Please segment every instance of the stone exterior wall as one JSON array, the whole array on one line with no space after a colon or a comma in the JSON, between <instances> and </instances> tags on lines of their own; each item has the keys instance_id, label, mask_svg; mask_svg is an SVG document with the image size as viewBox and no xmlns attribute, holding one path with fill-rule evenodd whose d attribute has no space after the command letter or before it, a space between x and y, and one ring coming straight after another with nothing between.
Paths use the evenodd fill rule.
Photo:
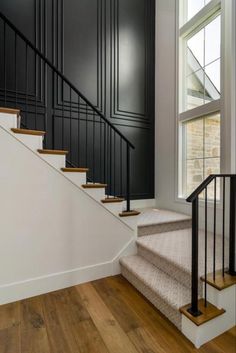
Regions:
<instances>
[{"instance_id":1,"label":"stone exterior wall","mask_svg":"<svg viewBox=\"0 0 236 353\"><path fill-rule=\"evenodd\" d=\"M211 174L220 173L220 114L212 116L193 120L185 124L185 135L186 151L185 162L186 194L188 195L201 184L206 177ZM213 185L209 189L208 194L211 199L214 195L214 189ZM219 196L220 189L218 185L217 190L218 198Z\"/></svg>"}]
</instances>

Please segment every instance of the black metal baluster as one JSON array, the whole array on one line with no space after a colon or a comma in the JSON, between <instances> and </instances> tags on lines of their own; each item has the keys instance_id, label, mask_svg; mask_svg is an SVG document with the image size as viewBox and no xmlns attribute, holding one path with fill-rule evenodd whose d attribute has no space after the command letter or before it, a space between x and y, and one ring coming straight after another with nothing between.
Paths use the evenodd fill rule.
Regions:
<instances>
[{"instance_id":1,"label":"black metal baluster","mask_svg":"<svg viewBox=\"0 0 236 353\"><path fill-rule=\"evenodd\" d=\"M85 140L86 138L85 145L85 151L86 163L86 167L88 167L88 106L86 103L86 127Z\"/></svg>"},{"instance_id":2,"label":"black metal baluster","mask_svg":"<svg viewBox=\"0 0 236 353\"><path fill-rule=\"evenodd\" d=\"M107 130L106 123L104 123L104 157L103 155L104 161L103 161L104 163L103 165L104 169L104 183L107 183L107 158L106 160L107 156Z\"/></svg>"},{"instance_id":3,"label":"black metal baluster","mask_svg":"<svg viewBox=\"0 0 236 353\"><path fill-rule=\"evenodd\" d=\"M207 307L207 261L208 253L207 255L208 249L208 214L208 201L207 186L205 189L205 272L205 280L204 284L205 292L205 307Z\"/></svg>"},{"instance_id":4,"label":"black metal baluster","mask_svg":"<svg viewBox=\"0 0 236 353\"><path fill-rule=\"evenodd\" d=\"M199 198L200 197L196 196L192 203L192 272L191 276L192 276L191 298L191 308L188 309L188 312L192 315L196 317L200 315L201 315L201 313L198 308L198 239L199 233L198 235L199 219Z\"/></svg>"},{"instance_id":5,"label":"black metal baluster","mask_svg":"<svg viewBox=\"0 0 236 353\"><path fill-rule=\"evenodd\" d=\"M17 93L18 95L17 88L17 37L16 32L14 36L15 49L14 53L15 55L14 59L15 69L15 106L17 109Z\"/></svg>"},{"instance_id":6,"label":"black metal baluster","mask_svg":"<svg viewBox=\"0 0 236 353\"><path fill-rule=\"evenodd\" d=\"M114 166L114 182L113 180L114 184L114 195L112 196L116 196L116 134L114 130L114 162L113 160Z\"/></svg>"},{"instance_id":7,"label":"black metal baluster","mask_svg":"<svg viewBox=\"0 0 236 353\"><path fill-rule=\"evenodd\" d=\"M70 133L69 137L70 141L69 143L70 147L70 152L69 154L70 156L70 160L71 164L73 162L72 153L72 91L71 86L69 90L70 104L70 108L69 106L70 112Z\"/></svg>"},{"instance_id":8,"label":"black metal baluster","mask_svg":"<svg viewBox=\"0 0 236 353\"><path fill-rule=\"evenodd\" d=\"M235 240L236 234L236 178L235 176L231 176L230 181L230 224L229 245L229 274L233 276L235 276L236 275L235 262L235 248L236 238Z\"/></svg>"},{"instance_id":9,"label":"black metal baluster","mask_svg":"<svg viewBox=\"0 0 236 353\"><path fill-rule=\"evenodd\" d=\"M126 151L127 155L126 156L126 163L127 163L126 167L127 171L126 188L126 201L127 205L126 210L128 213L130 210L130 148L128 142L126 145L127 150Z\"/></svg>"},{"instance_id":10,"label":"black metal baluster","mask_svg":"<svg viewBox=\"0 0 236 353\"><path fill-rule=\"evenodd\" d=\"M123 158L122 160L123 153L123 149L122 138L120 138L120 196L123 196Z\"/></svg>"},{"instance_id":11,"label":"black metal baluster","mask_svg":"<svg viewBox=\"0 0 236 353\"><path fill-rule=\"evenodd\" d=\"M79 167L81 162L80 153L81 153L80 150L80 97L78 94L78 120L77 133L78 139L77 137L78 143L78 165Z\"/></svg>"},{"instance_id":12,"label":"black metal baluster","mask_svg":"<svg viewBox=\"0 0 236 353\"><path fill-rule=\"evenodd\" d=\"M26 125L29 129L28 120L28 46L26 43L26 49L25 56L26 54L25 69L25 86L26 94L25 92L26 96L25 98L26 110Z\"/></svg>"},{"instance_id":13,"label":"black metal baluster","mask_svg":"<svg viewBox=\"0 0 236 353\"><path fill-rule=\"evenodd\" d=\"M99 155L100 161L99 159L100 163L100 179L102 182L102 122L101 117L99 117L99 121L100 135L100 148ZM104 179L103 182L104 183L105 183Z\"/></svg>"},{"instance_id":14,"label":"black metal baluster","mask_svg":"<svg viewBox=\"0 0 236 353\"><path fill-rule=\"evenodd\" d=\"M109 152L110 150L109 159L110 175L110 190L109 195L112 196L112 132L111 127L109 128L110 134L110 145Z\"/></svg>"},{"instance_id":15,"label":"black metal baluster","mask_svg":"<svg viewBox=\"0 0 236 353\"><path fill-rule=\"evenodd\" d=\"M65 81L61 80L62 97L62 148L64 151L64 145L65 147L64 140L64 116L65 112L64 103L64 82ZM58 74L57 77L58 79Z\"/></svg>"},{"instance_id":16,"label":"black metal baluster","mask_svg":"<svg viewBox=\"0 0 236 353\"><path fill-rule=\"evenodd\" d=\"M4 102L6 108L7 98L7 89L6 85L7 75L6 54L6 25L4 21L3 28L3 51L4 51L3 55L3 59L4 63L3 61L4 73Z\"/></svg>"},{"instance_id":17,"label":"black metal baluster","mask_svg":"<svg viewBox=\"0 0 236 353\"><path fill-rule=\"evenodd\" d=\"M213 278L215 282L216 274L216 200L217 194L216 196L217 186L217 180L215 176L214 183L214 223L213 240Z\"/></svg>"},{"instance_id":18,"label":"black metal baluster","mask_svg":"<svg viewBox=\"0 0 236 353\"><path fill-rule=\"evenodd\" d=\"M93 162L92 160L93 166L93 180L95 183L95 113L93 110L93 136L92 140L93 139L92 143L93 155Z\"/></svg>"},{"instance_id":19,"label":"black metal baluster","mask_svg":"<svg viewBox=\"0 0 236 353\"><path fill-rule=\"evenodd\" d=\"M225 274L225 177L223 177L223 208L222 225L222 275L224 278Z\"/></svg>"},{"instance_id":20,"label":"black metal baluster","mask_svg":"<svg viewBox=\"0 0 236 353\"><path fill-rule=\"evenodd\" d=\"M37 94L38 86L38 64L37 55L35 52L35 126L37 130L37 122L38 106Z\"/></svg>"}]
</instances>

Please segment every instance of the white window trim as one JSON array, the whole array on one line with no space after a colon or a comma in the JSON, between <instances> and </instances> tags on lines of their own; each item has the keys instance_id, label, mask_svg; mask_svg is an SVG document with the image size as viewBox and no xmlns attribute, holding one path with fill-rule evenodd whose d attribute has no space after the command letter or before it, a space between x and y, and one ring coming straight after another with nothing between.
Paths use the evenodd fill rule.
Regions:
<instances>
[{"instance_id":1,"label":"white window trim","mask_svg":"<svg viewBox=\"0 0 236 353\"><path fill-rule=\"evenodd\" d=\"M232 153L232 151L236 151L236 120L235 116L236 112L236 104L235 100L236 86L236 46L235 42L236 26L236 16L235 12L236 8L235 0L212 0L200 12L205 11L207 6L208 9L212 6L216 11L217 6L221 6L222 26L222 35L223 41L221 57L221 80L222 86L221 99L217 101L209 103L208 109L214 112L216 107L221 111L222 141L221 139L221 166L222 172L227 172L236 173L236 153ZM181 137L180 121L189 119L188 112L184 112L183 119L180 120L179 107L179 88L179 79L180 75L179 68L179 50L180 52L179 43L180 34L179 25L180 21L179 16L179 0L176 0L176 86L176 101L175 108L176 114L175 124L176 128L175 141L176 148L175 169L175 202L186 204L186 199L179 196L180 184L182 181L181 168L178 167L182 164L181 158L179 138ZM194 109L197 117L199 114L201 107L199 107ZM191 19L197 22L197 21L199 13ZM184 31L182 27L182 33L187 33L187 25ZM200 206L204 208L204 202L200 201ZM230 161L225 157L230 155ZM228 110L229 105L230 107L230 117ZM234 36L232 36L232 31L234 31ZM202 108L201 114L204 115ZM193 117L193 109L191 113ZM228 141L230 135L230 143ZM218 207L222 207L222 205L218 205Z\"/></svg>"}]
</instances>

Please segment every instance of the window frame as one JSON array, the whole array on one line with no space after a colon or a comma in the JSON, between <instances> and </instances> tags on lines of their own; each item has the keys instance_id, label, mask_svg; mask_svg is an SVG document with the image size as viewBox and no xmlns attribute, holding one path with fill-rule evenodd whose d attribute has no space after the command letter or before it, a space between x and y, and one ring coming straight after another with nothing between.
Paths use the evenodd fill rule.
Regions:
<instances>
[{"instance_id":1,"label":"window frame","mask_svg":"<svg viewBox=\"0 0 236 353\"><path fill-rule=\"evenodd\" d=\"M184 184L186 184L186 180L184 180L186 173L184 160L185 150L183 134L183 123L198 118L202 118L217 113L221 114L222 102L222 80L223 52L221 48L221 98L189 110L183 111L182 107L184 106L185 92L185 86L186 82L181 78L186 77L184 70L186 70L187 65L186 64L187 40L211 22L218 16L222 14L222 0L212 0L194 16L187 22L184 21L187 16L187 0L183 1L178 1L179 5L177 9L177 36L176 41L178 50L177 51L177 73L176 77L177 87L177 102L176 106L177 114L177 154L178 152L177 161L177 185L176 196L177 200L185 200L184 189ZM221 28L221 37L223 33ZM182 24L181 28L178 24Z\"/></svg>"}]
</instances>

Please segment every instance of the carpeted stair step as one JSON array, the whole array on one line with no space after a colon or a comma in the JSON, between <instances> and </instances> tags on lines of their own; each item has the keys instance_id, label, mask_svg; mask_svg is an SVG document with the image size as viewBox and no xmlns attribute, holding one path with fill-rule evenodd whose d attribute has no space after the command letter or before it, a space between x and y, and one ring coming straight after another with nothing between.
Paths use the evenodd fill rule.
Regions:
<instances>
[{"instance_id":1,"label":"carpeted stair step","mask_svg":"<svg viewBox=\"0 0 236 353\"><path fill-rule=\"evenodd\" d=\"M167 210L154 208L147 208L145 209L141 209L141 215L139 219L138 226L138 236L141 236L161 233L184 229L191 227L191 217L187 216L187 215Z\"/></svg>"},{"instance_id":2,"label":"carpeted stair step","mask_svg":"<svg viewBox=\"0 0 236 353\"><path fill-rule=\"evenodd\" d=\"M162 270L170 276L179 281L180 283L188 288L191 288L191 235L192 237L191 229L180 230L154 235L138 238L137 242L138 254L158 268ZM202 289L203 285L200 278L204 273L205 233L204 231L199 231L199 294L202 295ZM221 251L222 237L218 235L216 237L216 270L221 269L222 263L222 253ZM213 254L213 234L208 232L208 254ZM213 261L212 263L213 256L208 256L208 272L212 272L213 266ZM227 255L228 247L228 243L226 239L226 253Z\"/></svg>"},{"instance_id":3,"label":"carpeted stair step","mask_svg":"<svg viewBox=\"0 0 236 353\"><path fill-rule=\"evenodd\" d=\"M190 302L191 294L190 290L164 272L157 268L140 256L136 255L122 258L120 261L122 275L139 291L179 329L181 329L181 316L179 308L189 303Z\"/></svg>"}]
</instances>

